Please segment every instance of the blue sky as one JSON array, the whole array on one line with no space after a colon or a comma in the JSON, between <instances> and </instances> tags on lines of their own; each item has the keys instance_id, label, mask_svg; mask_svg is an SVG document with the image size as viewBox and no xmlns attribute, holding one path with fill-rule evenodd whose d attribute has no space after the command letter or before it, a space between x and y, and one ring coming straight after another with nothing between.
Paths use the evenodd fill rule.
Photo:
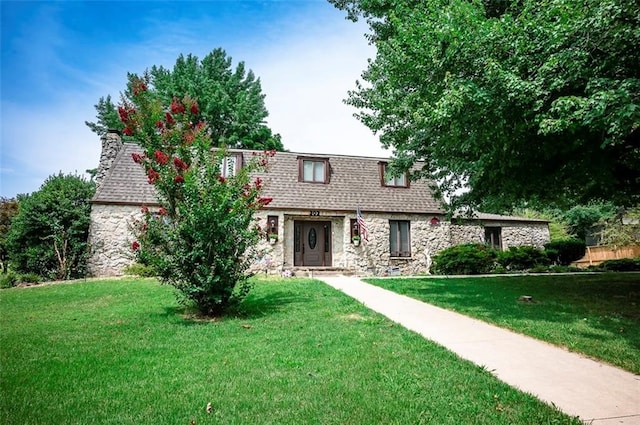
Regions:
<instances>
[{"instance_id":1,"label":"blue sky","mask_svg":"<svg viewBox=\"0 0 640 425\"><path fill-rule=\"evenodd\" d=\"M236 64L241 60L260 78L269 114L268 123L274 132L280 133L286 149L297 152L348 154L371 156L389 156L372 133L352 116L355 110L342 102L376 51L365 40L366 25L345 20L343 13L324 0L156 2L152 1L1 1L1 84L0 197L36 191L48 176L59 172L84 174L84 170L97 167L100 153L100 139L85 126L84 121L95 121L94 105L101 96L111 95L116 101L125 84L127 72L140 73L153 65L172 66L180 53L203 57L216 47L222 47Z\"/></svg>"}]
</instances>

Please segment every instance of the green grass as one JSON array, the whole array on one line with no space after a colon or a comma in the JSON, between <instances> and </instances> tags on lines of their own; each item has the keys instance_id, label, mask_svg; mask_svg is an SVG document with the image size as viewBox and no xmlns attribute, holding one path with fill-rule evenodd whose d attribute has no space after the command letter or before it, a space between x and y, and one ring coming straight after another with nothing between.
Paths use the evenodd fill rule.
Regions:
<instances>
[{"instance_id":1,"label":"green grass","mask_svg":"<svg viewBox=\"0 0 640 425\"><path fill-rule=\"evenodd\" d=\"M244 315L217 321L191 320L176 303L171 288L150 279L100 281L0 291L0 391L0 424L438 424L550 424L579 423L529 395L514 390L484 370L398 326L337 291L317 281L301 279L259 281L244 305ZM206 403L212 403L213 413L205 412Z\"/></svg>"},{"instance_id":2,"label":"green grass","mask_svg":"<svg viewBox=\"0 0 640 425\"><path fill-rule=\"evenodd\" d=\"M367 281L390 290L451 310L489 322L607 362L635 373L640 373L640 274L611 273L592 275L579 274L571 275L502 276L497 277L390 279L367 279ZM533 296L534 302L529 303L517 301L521 295Z\"/></svg>"}]
</instances>

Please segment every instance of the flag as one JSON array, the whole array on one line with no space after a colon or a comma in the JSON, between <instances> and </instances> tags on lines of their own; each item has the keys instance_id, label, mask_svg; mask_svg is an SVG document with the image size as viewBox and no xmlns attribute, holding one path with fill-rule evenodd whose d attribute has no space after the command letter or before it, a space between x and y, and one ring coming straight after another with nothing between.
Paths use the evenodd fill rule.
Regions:
<instances>
[{"instance_id":1,"label":"flag","mask_svg":"<svg viewBox=\"0 0 640 425\"><path fill-rule=\"evenodd\" d=\"M360 208L358 206L356 213L357 225L358 223L361 238L366 241L368 242L369 241L368 236L368 230L365 221L361 212Z\"/></svg>"}]
</instances>

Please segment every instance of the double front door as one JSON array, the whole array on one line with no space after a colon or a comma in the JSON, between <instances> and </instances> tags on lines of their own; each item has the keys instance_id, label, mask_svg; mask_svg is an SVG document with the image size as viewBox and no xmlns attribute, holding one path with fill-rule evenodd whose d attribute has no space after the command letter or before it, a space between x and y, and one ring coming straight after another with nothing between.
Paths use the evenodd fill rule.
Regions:
<instances>
[{"instance_id":1,"label":"double front door","mask_svg":"<svg viewBox=\"0 0 640 425\"><path fill-rule=\"evenodd\" d=\"M331 221L294 221L294 266L332 266L331 249Z\"/></svg>"}]
</instances>

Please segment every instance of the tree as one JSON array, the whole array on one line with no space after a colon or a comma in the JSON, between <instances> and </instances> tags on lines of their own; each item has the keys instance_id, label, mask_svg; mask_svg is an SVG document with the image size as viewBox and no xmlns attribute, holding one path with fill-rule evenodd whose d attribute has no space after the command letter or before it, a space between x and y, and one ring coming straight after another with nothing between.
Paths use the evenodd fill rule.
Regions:
<instances>
[{"instance_id":1,"label":"tree","mask_svg":"<svg viewBox=\"0 0 640 425\"><path fill-rule=\"evenodd\" d=\"M12 266L18 273L34 273L47 278L64 279L84 277L90 214L89 202L95 191L95 185L79 176L59 174L48 177L39 190L29 195L18 196L19 207L17 215L13 218L6 242L9 259Z\"/></svg>"},{"instance_id":2,"label":"tree","mask_svg":"<svg viewBox=\"0 0 640 425\"><path fill-rule=\"evenodd\" d=\"M616 214L617 208L610 203L591 203L587 205L578 205L573 207L564 213L563 217L571 235L581 240L585 240L588 234L592 232L598 223L607 221L613 218Z\"/></svg>"},{"instance_id":3,"label":"tree","mask_svg":"<svg viewBox=\"0 0 640 425\"><path fill-rule=\"evenodd\" d=\"M600 236L602 244L615 246L640 245L640 205L620 211L617 215L604 217L598 223L601 228Z\"/></svg>"},{"instance_id":4,"label":"tree","mask_svg":"<svg viewBox=\"0 0 640 425\"><path fill-rule=\"evenodd\" d=\"M232 176L222 177L221 164L227 154L224 146L212 155L213 137L224 133L224 123L219 123L219 128L211 128L201 120L203 114L199 102L187 95L181 98L174 97L169 101L153 86L154 78L149 75L142 78L129 75L129 97L124 97L118 112L125 126L124 133L133 136L144 150L144 155L134 154L132 160L144 167L149 183L155 186L161 206L156 212L143 207L144 218L136 227L137 239L131 243L141 262L154 268L162 281L176 287L186 299L192 301L201 313L207 315L221 315L245 296L250 288L246 271L254 256L254 248L263 233L254 217L255 212L270 202L270 198L261 197L262 179L250 177L252 172L266 167L268 158L275 150L255 157Z\"/></svg>"},{"instance_id":5,"label":"tree","mask_svg":"<svg viewBox=\"0 0 640 425\"><path fill-rule=\"evenodd\" d=\"M7 266L8 252L6 242L7 237L13 217L18 214L18 203L16 199L2 197L0 200L0 267L3 273L7 272Z\"/></svg>"},{"instance_id":6,"label":"tree","mask_svg":"<svg viewBox=\"0 0 640 425\"><path fill-rule=\"evenodd\" d=\"M213 146L264 150L284 150L279 134L273 135L265 123L268 113L264 103L265 96L262 92L260 80L256 78L251 70L246 72L244 62L240 62L234 70L232 66L232 58L227 56L224 50L219 48L210 52L201 62L195 55L179 55L172 70L159 66L154 66L145 74L150 84L149 89L154 91L164 105L169 105L174 97L181 99L187 95L193 99L198 99L201 119L209 125ZM102 134L110 125L118 129L124 129L122 123L114 124L115 108L108 95L106 99L101 98L96 107L97 113L97 123L86 123L96 134ZM131 102L135 97L128 87L123 96ZM129 78L137 78L136 74L130 74Z\"/></svg>"},{"instance_id":7,"label":"tree","mask_svg":"<svg viewBox=\"0 0 640 425\"><path fill-rule=\"evenodd\" d=\"M451 199L453 207L462 204L498 212L521 206L556 204L564 207L603 198L619 205L636 205L640 199L640 52L640 7L635 0L520 0L516 1L418 0L329 0L352 18L365 17L371 26L370 40L377 46L377 55L362 76L366 84L358 82L346 101L360 109L357 117L379 135L383 146L395 148L394 168L398 171L407 170L413 163L424 161L424 167L412 177L430 178L439 194Z\"/></svg>"},{"instance_id":8,"label":"tree","mask_svg":"<svg viewBox=\"0 0 640 425\"><path fill-rule=\"evenodd\" d=\"M102 136L106 134L108 130L112 129L122 131L124 127L118 116L116 105L112 102L110 94L105 97L100 97L97 104L93 106L97 112L97 121L96 123L85 121L85 123L92 131L100 136Z\"/></svg>"}]
</instances>

